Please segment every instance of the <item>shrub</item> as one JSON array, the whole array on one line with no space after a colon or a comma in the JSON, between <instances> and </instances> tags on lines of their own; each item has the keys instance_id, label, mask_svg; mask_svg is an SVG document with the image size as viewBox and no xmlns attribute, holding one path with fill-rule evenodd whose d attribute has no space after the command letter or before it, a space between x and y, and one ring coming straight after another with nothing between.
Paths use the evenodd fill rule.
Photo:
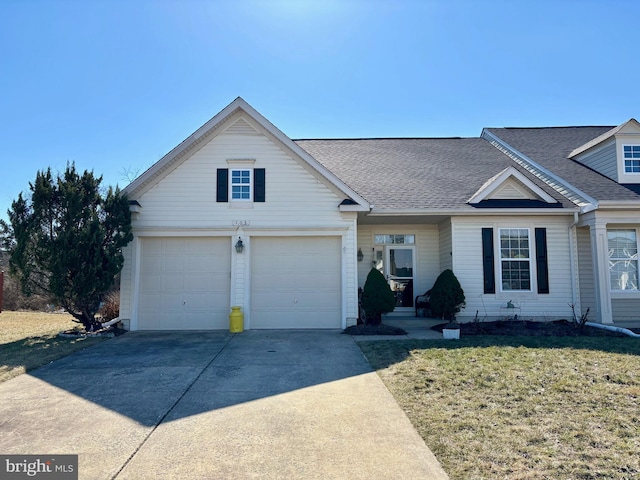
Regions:
<instances>
[{"instance_id":1,"label":"shrub","mask_svg":"<svg viewBox=\"0 0 640 480\"><path fill-rule=\"evenodd\" d=\"M373 267L368 274L364 287L362 298L362 305L366 315L366 324L381 324L381 314L392 312L395 307L395 300L394 295L382 273Z\"/></svg>"},{"instance_id":2,"label":"shrub","mask_svg":"<svg viewBox=\"0 0 640 480\"><path fill-rule=\"evenodd\" d=\"M113 290L108 293L104 296L103 302L98 313L101 315L103 323L104 322L117 318L119 316L119 312L120 294L119 290Z\"/></svg>"},{"instance_id":3,"label":"shrub","mask_svg":"<svg viewBox=\"0 0 640 480\"><path fill-rule=\"evenodd\" d=\"M457 278L451 270L447 269L442 272L437 278L431 291L430 304L432 313L435 317L453 321L455 320L455 316L465 305L465 297L464 292Z\"/></svg>"}]
</instances>

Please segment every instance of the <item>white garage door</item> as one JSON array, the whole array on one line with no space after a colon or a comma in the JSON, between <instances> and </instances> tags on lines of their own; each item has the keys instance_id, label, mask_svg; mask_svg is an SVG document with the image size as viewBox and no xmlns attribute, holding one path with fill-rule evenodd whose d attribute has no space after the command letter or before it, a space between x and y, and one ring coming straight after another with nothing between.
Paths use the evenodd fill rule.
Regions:
<instances>
[{"instance_id":1,"label":"white garage door","mask_svg":"<svg viewBox=\"0 0 640 480\"><path fill-rule=\"evenodd\" d=\"M230 250L231 246L229 238L146 238L142 243L141 272L140 276L138 330L203 330L228 328L228 320L230 297Z\"/></svg>"},{"instance_id":2,"label":"white garage door","mask_svg":"<svg viewBox=\"0 0 640 480\"><path fill-rule=\"evenodd\" d=\"M340 237L254 237L251 241L251 329L282 328L341 328L341 241Z\"/></svg>"}]
</instances>

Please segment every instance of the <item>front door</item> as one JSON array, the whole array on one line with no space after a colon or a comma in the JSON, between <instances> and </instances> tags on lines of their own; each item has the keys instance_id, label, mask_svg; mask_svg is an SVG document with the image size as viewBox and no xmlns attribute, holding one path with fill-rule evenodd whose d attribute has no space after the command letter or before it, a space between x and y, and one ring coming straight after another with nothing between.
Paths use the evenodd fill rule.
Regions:
<instances>
[{"instance_id":1,"label":"front door","mask_svg":"<svg viewBox=\"0 0 640 480\"><path fill-rule=\"evenodd\" d=\"M389 245L378 251L376 266L385 276L395 297L395 301L396 309L407 308L413 308L414 302L414 292L413 285L415 266L415 246L391 246Z\"/></svg>"}]
</instances>

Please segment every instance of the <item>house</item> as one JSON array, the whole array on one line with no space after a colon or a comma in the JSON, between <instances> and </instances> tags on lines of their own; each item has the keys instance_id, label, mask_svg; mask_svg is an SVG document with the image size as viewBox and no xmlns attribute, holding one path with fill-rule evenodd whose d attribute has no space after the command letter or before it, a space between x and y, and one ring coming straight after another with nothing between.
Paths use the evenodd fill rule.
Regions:
<instances>
[{"instance_id":1,"label":"house","mask_svg":"<svg viewBox=\"0 0 640 480\"><path fill-rule=\"evenodd\" d=\"M372 266L383 271L396 295L396 313L413 315L414 297L430 289L441 270L452 268L465 291L468 304L460 319L504 317L507 303L515 304L523 318L570 318L572 303L578 313L590 308L590 320L616 324L636 319L640 304L637 276L637 249L640 206L640 124L633 119L618 127L486 128L478 138L421 138L292 140L239 97L124 189L131 202L134 239L125 250L125 264L121 276L121 318L130 330L201 329L227 329L230 306L242 306L245 329L288 328L342 328L357 323L358 292Z\"/></svg>"}]
</instances>

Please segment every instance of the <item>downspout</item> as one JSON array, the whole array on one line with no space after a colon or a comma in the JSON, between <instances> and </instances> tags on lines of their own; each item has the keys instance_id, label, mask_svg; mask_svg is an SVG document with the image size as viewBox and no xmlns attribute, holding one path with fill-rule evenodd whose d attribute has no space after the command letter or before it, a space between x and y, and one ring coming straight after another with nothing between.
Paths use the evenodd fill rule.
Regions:
<instances>
[{"instance_id":1,"label":"downspout","mask_svg":"<svg viewBox=\"0 0 640 480\"><path fill-rule=\"evenodd\" d=\"M636 334L636 333L628 329L621 327L612 326L594 322L585 322L585 325L588 326L601 329L618 333L626 335L632 337L636 338L640 338L640 334Z\"/></svg>"},{"instance_id":2,"label":"downspout","mask_svg":"<svg viewBox=\"0 0 640 480\"><path fill-rule=\"evenodd\" d=\"M576 228L578 223L579 217L578 211L574 211L574 222L568 227L570 244L570 267L572 282L571 280L572 292L572 303L581 313L581 304L579 292L579 272L576 264L577 252L577 235Z\"/></svg>"},{"instance_id":3,"label":"downspout","mask_svg":"<svg viewBox=\"0 0 640 480\"><path fill-rule=\"evenodd\" d=\"M109 327L119 322L121 318L117 317L107 322L102 323L102 327L104 328Z\"/></svg>"}]
</instances>

